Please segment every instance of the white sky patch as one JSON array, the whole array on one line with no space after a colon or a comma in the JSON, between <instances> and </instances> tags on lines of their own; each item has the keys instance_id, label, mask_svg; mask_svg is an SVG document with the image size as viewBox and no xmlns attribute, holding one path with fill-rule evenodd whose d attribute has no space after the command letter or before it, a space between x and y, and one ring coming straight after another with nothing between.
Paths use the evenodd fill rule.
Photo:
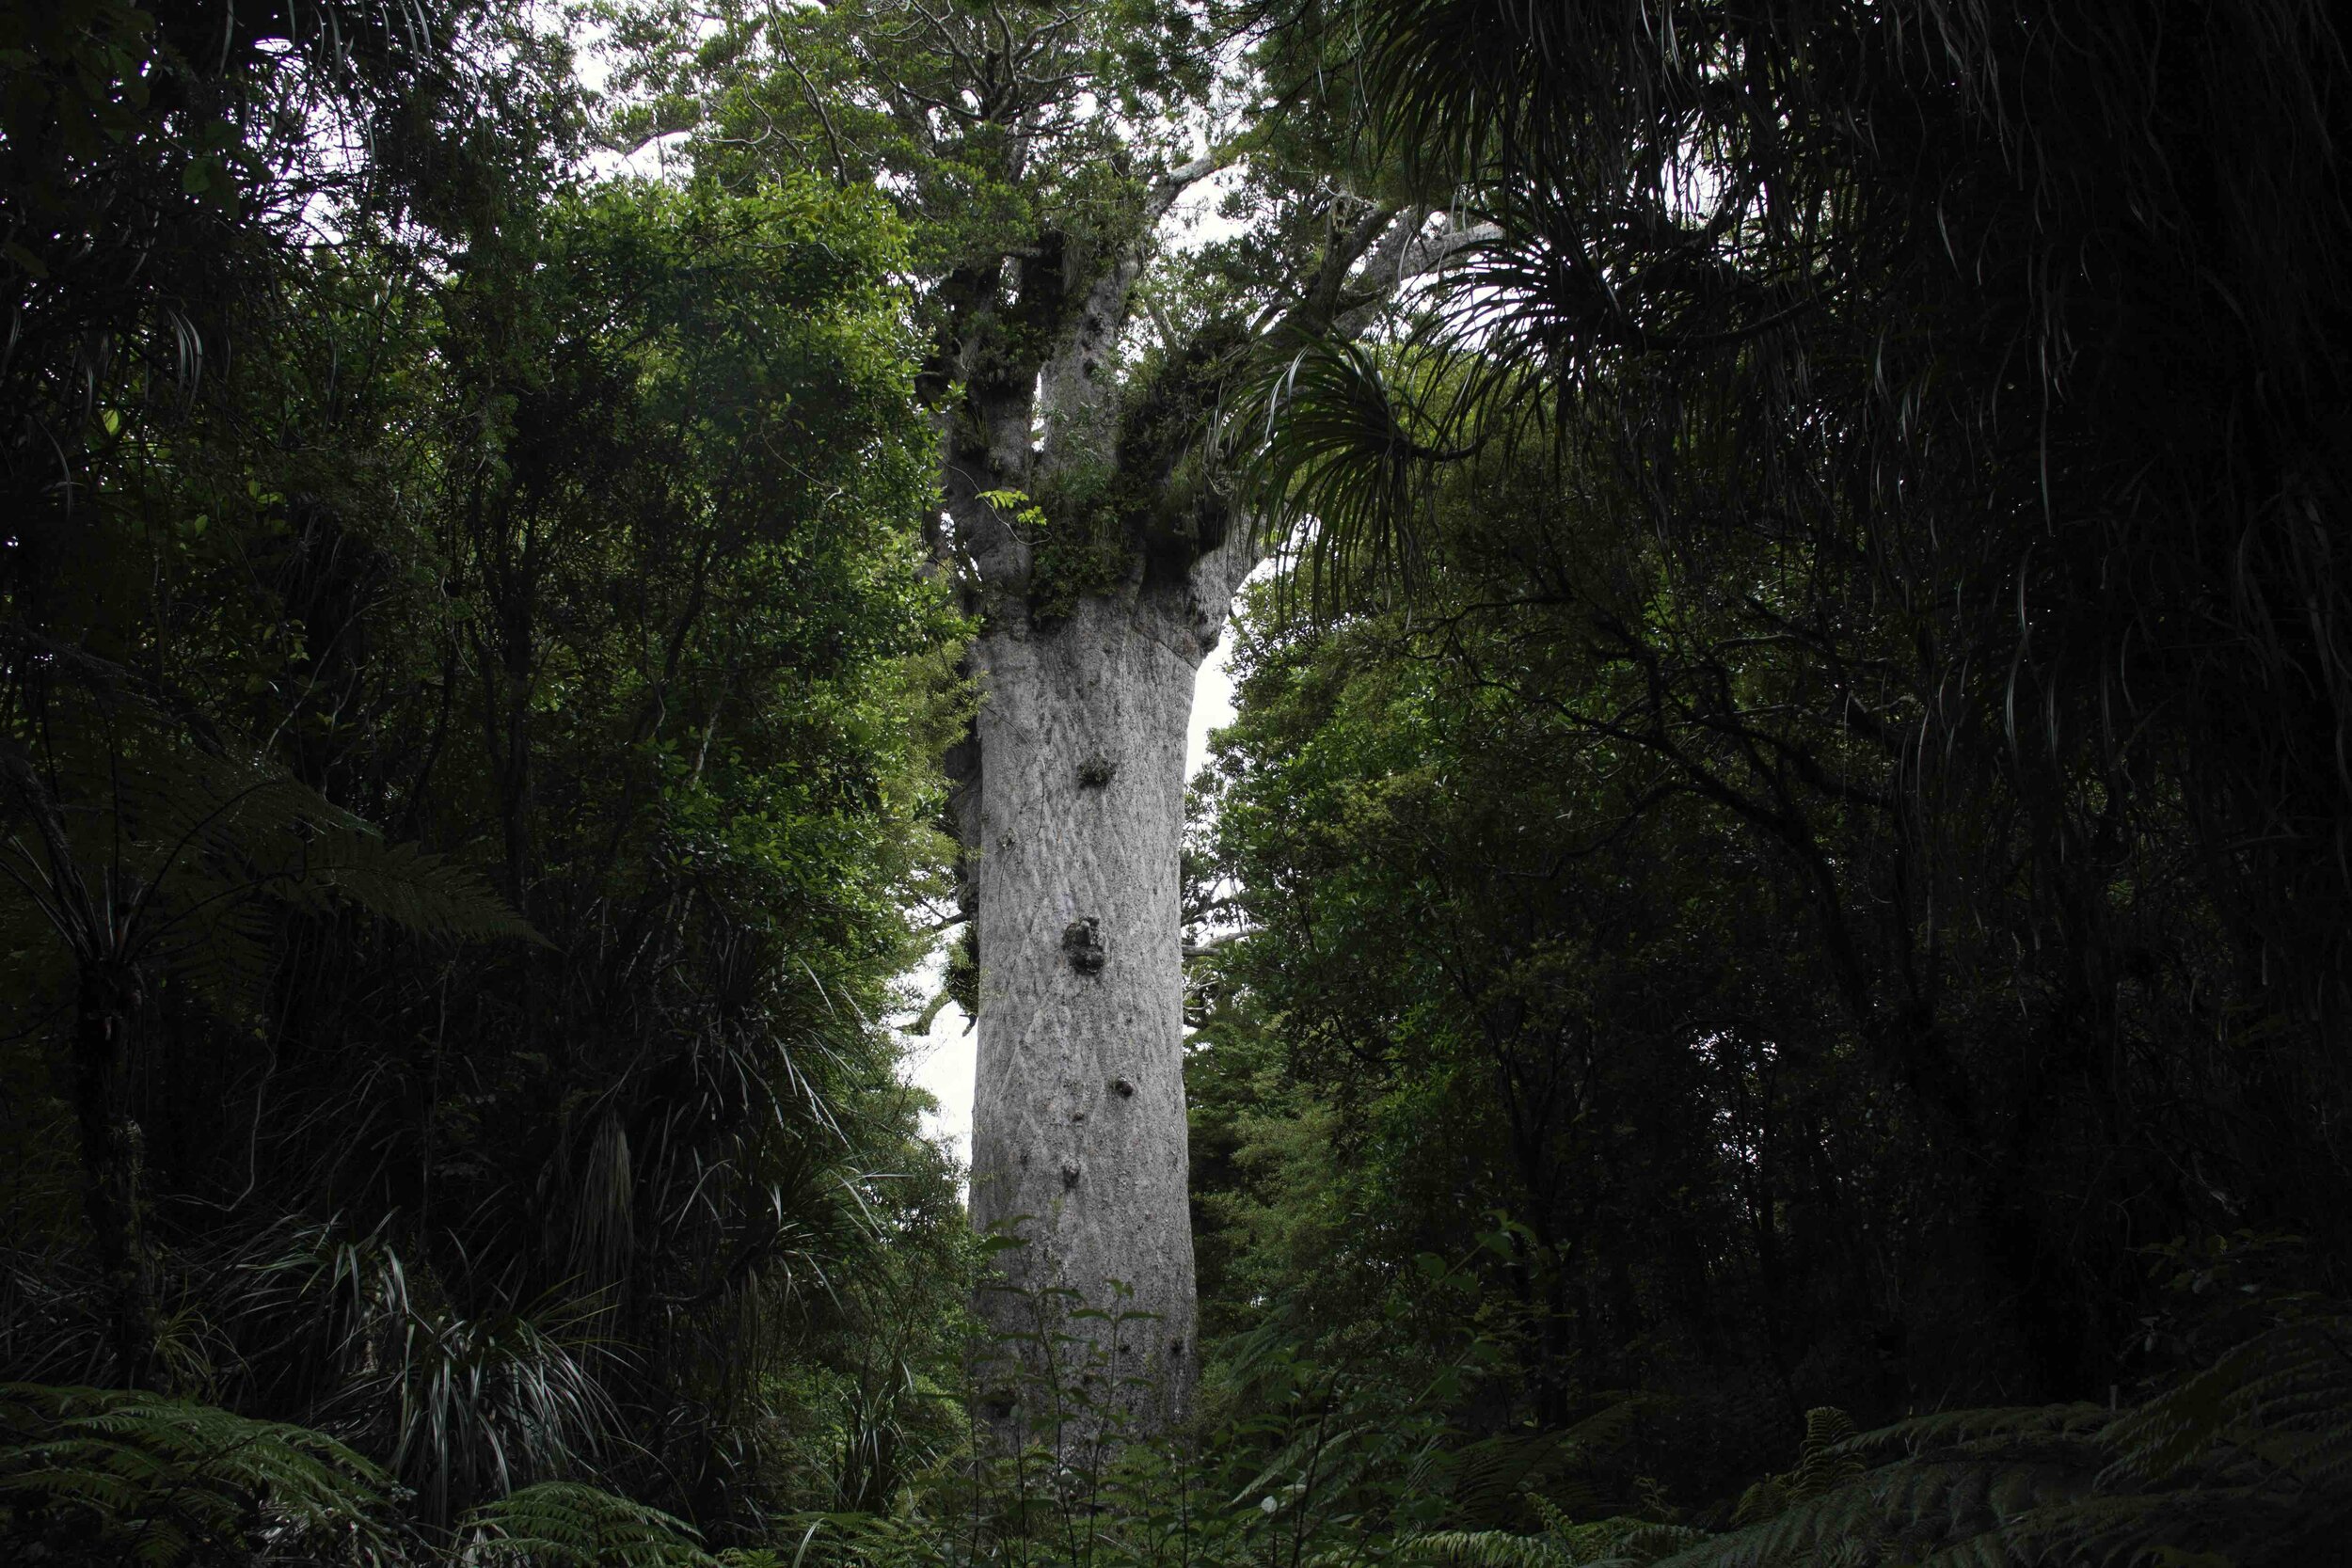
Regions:
<instances>
[{"instance_id":1,"label":"white sky patch","mask_svg":"<svg viewBox=\"0 0 2352 1568\"><path fill-rule=\"evenodd\" d=\"M625 154L601 147L589 147L582 161L585 173L596 182L635 179L664 182L686 174L682 154L689 133L683 131L654 138ZM610 101L614 60L609 46L611 28L568 9L560 14L559 26L573 46L573 73L581 86L598 101ZM716 31L716 22L706 22L701 30L706 38Z\"/></svg>"},{"instance_id":2,"label":"white sky patch","mask_svg":"<svg viewBox=\"0 0 2352 1568\"><path fill-rule=\"evenodd\" d=\"M603 148L591 148L584 162L590 174L599 182L634 178L657 182L671 180L676 167L671 155L674 149L680 149L688 133L680 132L654 138L625 155Z\"/></svg>"},{"instance_id":3,"label":"white sky patch","mask_svg":"<svg viewBox=\"0 0 2352 1568\"><path fill-rule=\"evenodd\" d=\"M938 1109L923 1113L921 1129L927 1136L948 1143L958 1160L968 1167L971 1155L971 1130L976 1068L977 1037L963 1010L951 1000L942 1007L926 1034L916 1035L910 1030L916 1015L908 1013L889 1021L900 1041L899 1069L902 1080L932 1095ZM947 951L944 943L913 975L924 998L935 995L943 981Z\"/></svg>"}]
</instances>

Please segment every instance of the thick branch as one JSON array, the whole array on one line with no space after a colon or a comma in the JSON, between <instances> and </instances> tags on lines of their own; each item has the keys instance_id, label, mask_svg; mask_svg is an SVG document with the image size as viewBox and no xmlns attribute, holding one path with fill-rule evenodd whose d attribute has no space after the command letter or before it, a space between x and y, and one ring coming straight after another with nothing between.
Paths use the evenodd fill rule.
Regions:
<instances>
[{"instance_id":1,"label":"thick branch","mask_svg":"<svg viewBox=\"0 0 2352 1568\"><path fill-rule=\"evenodd\" d=\"M1452 258L1472 245L1499 237L1501 230L1490 223L1457 228L1442 217L1438 228L1429 228L1427 209L1413 209L1401 217L1351 277L1330 322L1334 333L1351 339L1361 335L1406 283L1439 271Z\"/></svg>"},{"instance_id":2,"label":"thick branch","mask_svg":"<svg viewBox=\"0 0 2352 1568\"><path fill-rule=\"evenodd\" d=\"M1145 238L1193 185L1233 165L1238 155L1232 148L1216 149L1169 170L1152 183L1145 203Z\"/></svg>"},{"instance_id":3,"label":"thick branch","mask_svg":"<svg viewBox=\"0 0 2352 1568\"><path fill-rule=\"evenodd\" d=\"M1045 429L1044 467L1049 473L1077 462L1095 460L1108 451L1113 434L1108 427L1117 387L1113 370L1118 341L1133 311L1135 290L1157 241L1157 226L1187 190L1233 162L1231 150L1214 150L1166 172L1148 187L1139 220L1125 245L1088 284L1041 372L1041 412Z\"/></svg>"}]
</instances>

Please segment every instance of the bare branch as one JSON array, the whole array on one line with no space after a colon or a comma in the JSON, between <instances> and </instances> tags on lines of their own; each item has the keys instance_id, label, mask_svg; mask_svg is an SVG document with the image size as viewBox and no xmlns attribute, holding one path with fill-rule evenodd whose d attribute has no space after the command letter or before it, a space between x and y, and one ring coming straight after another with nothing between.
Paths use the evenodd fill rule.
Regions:
<instances>
[{"instance_id":1,"label":"bare branch","mask_svg":"<svg viewBox=\"0 0 2352 1568\"><path fill-rule=\"evenodd\" d=\"M1191 186L1238 162L1239 149L1230 147L1213 148L1208 153L1169 169L1152 183L1145 202L1146 226L1154 225L1170 211Z\"/></svg>"},{"instance_id":2,"label":"bare branch","mask_svg":"<svg viewBox=\"0 0 2352 1568\"><path fill-rule=\"evenodd\" d=\"M1164 350L1170 356L1179 353L1183 345L1173 324L1152 292L1138 285L1133 290L1133 296L1143 306L1161 340Z\"/></svg>"},{"instance_id":3,"label":"bare branch","mask_svg":"<svg viewBox=\"0 0 2352 1568\"><path fill-rule=\"evenodd\" d=\"M1332 317L1333 331L1346 338L1359 337L1406 283L1440 270L1454 256L1471 246L1500 237L1501 230L1491 223L1457 228L1442 217L1437 229L1428 227L1429 209L1409 209L1364 259L1364 264L1350 277Z\"/></svg>"}]
</instances>

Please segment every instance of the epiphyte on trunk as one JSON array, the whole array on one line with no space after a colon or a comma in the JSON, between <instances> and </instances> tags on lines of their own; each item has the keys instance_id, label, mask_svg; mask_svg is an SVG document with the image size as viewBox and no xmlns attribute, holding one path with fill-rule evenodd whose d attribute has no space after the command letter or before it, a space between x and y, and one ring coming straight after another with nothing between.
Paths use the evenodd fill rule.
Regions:
<instances>
[{"instance_id":1,"label":"epiphyte on trunk","mask_svg":"<svg viewBox=\"0 0 2352 1568\"><path fill-rule=\"evenodd\" d=\"M1083 974L1098 974L1106 963L1106 954L1098 918L1089 916L1072 921L1066 927L1062 939L1062 944L1073 969Z\"/></svg>"}]
</instances>

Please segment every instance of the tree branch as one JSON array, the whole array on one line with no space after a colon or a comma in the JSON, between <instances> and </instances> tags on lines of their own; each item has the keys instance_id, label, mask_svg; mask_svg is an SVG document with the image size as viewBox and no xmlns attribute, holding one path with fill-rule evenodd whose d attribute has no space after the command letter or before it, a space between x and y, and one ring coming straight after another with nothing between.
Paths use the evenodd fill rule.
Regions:
<instances>
[{"instance_id":1,"label":"tree branch","mask_svg":"<svg viewBox=\"0 0 2352 1568\"><path fill-rule=\"evenodd\" d=\"M1235 147L1229 146L1221 149L1213 148L1209 152L1168 170L1153 182L1147 195L1144 211L1146 216L1145 238L1191 186L1238 163L1239 152Z\"/></svg>"}]
</instances>

